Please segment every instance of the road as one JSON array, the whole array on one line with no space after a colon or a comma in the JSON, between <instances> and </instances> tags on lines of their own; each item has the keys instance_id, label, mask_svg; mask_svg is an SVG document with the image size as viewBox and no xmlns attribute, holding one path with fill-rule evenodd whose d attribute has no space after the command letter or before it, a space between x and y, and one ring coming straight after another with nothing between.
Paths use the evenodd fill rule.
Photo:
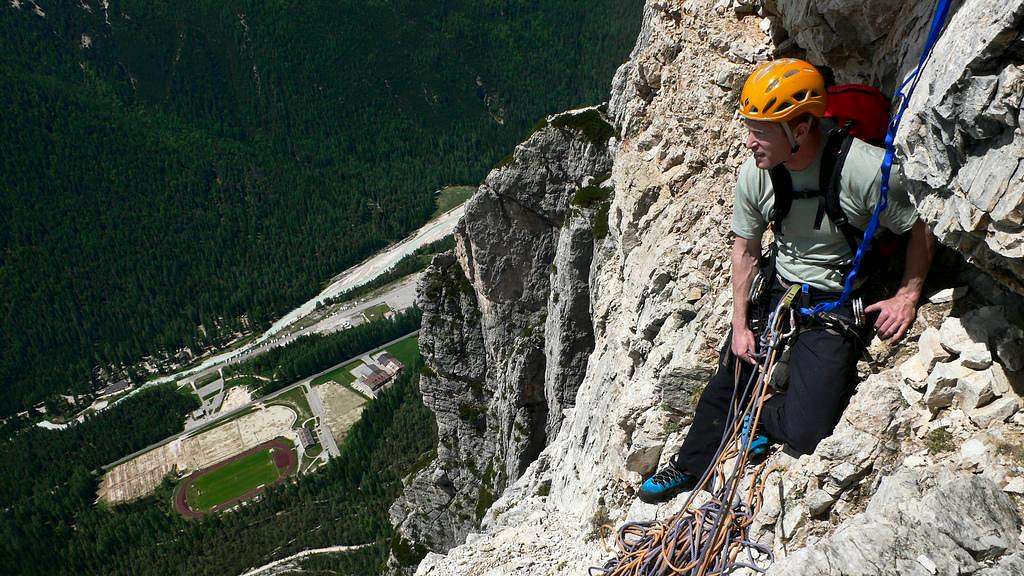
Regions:
<instances>
[{"instance_id":1,"label":"road","mask_svg":"<svg viewBox=\"0 0 1024 576\"><path fill-rule=\"evenodd\" d=\"M318 373L293 383L286 387L231 410L199 425L189 430L180 432L121 458L116 461L101 467L105 471L147 452L180 438L190 435L203 428L208 429L210 424L229 418L257 403L267 403L277 396L285 393L299 386L308 385L312 389L311 382L320 376L328 373L368 354L372 354L408 337L419 333L419 329L388 342L369 351L343 361ZM335 452L332 456L340 453L332 436L330 441L334 448ZM317 401L320 402L321 414L323 409L322 403L317 395ZM325 449L328 444L324 444Z\"/></svg>"},{"instance_id":2,"label":"road","mask_svg":"<svg viewBox=\"0 0 1024 576\"><path fill-rule=\"evenodd\" d=\"M416 273L399 281L381 293L366 297L365 301L359 302L349 309L341 310L322 319L311 325L290 333L283 339L276 341L276 346L306 334L317 333L325 334L336 331L342 328L345 322L349 322L354 325L362 323L362 312L381 303L387 303L392 310L401 310L411 307L415 301L417 282L422 273Z\"/></svg>"},{"instance_id":3,"label":"road","mask_svg":"<svg viewBox=\"0 0 1024 576\"><path fill-rule=\"evenodd\" d=\"M415 303L416 285L421 274L413 274L378 292L349 308L337 311L322 318L310 325L277 337L260 345L224 354L226 358L220 363L189 375L189 380L197 380L208 374L218 371L227 366L243 362L267 351L272 348L286 345L297 338L307 334L317 333L326 334L344 329L346 321L354 326L364 322L362 311L385 302L394 310L401 310L409 308ZM47 429L58 430L66 429L70 424L57 424L44 420L36 425ZM159 380L151 380L131 393L132 394L159 383Z\"/></svg>"},{"instance_id":4,"label":"road","mask_svg":"<svg viewBox=\"0 0 1024 576\"><path fill-rule=\"evenodd\" d=\"M270 576L286 571L290 573L298 568L298 565L292 566L287 564L293 561L302 559L313 555L354 551L366 548L376 543L370 543L366 544L349 546L334 546L316 549L308 549L248 571L240 576Z\"/></svg>"},{"instance_id":5,"label":"road","mask_svg":"<svg viewBox=\"0 0 1024 576\"><path fill-rule=\"evenodd\" d=\"M451 233L465 211L465 203L426 224L410 236L360 264L343 272L331 280L329 284L316 296L279 319L270 328L254 341L241 348L212 356L198 365L168 376L150 380L146 385L157 384L192 376L234 359L243 354L248 355L255 351L264 351L271 345L280 345L280 341L273 341L275 336L291 324L315 311L318 302L359 286L375 278L390 268L405 256L425 245L443 238Z\"/></svg>"},{"instance_id":6,"label":"road","mask_svg":"<svg viewBox=\"0 0 1024 576\"><path fill-rule=\"evenodd\" d=\"M414 234L361 264L349 269L335 277L331 282L319 295L287 314L272 325L260 339L264 339L275 334L296 320L308 314L315 309L317 302L336 295L370 281L389 269L405 256L413 252L420 247L443 238L451 233L466 209L464 203L423 226Z\"/></svg>"},{"instance_id":7,"label":"road","mask_svg":"<svg viewBox=\"0 0 1024 576\"><path fill-rule=\"evenodd\" d=\"M417 283L421 273L417 273L399 281L382 292L369 297L349 308L338 311L325 317L306 327L283 334L263 344L244 350L236 350L221 363L189 376L190 380L197 380L226 366L243 362L272 348L286 345L304 335L316 333L327 334L344 329L346 322L353 326L361 324L365 321L362 314L367 309L385 302L392 310L402 310L412 307L415 301Z\"/></svg>"},{"instance_id":8,"label":"road","mask_svg":"<svg viewBox=\"0 0 1024 576\"><path fill-rule=\"evenodd\" d=\"M354 325L362 322L361 311L385 301L392 309L399 310L410 307L415 299L415 287L419 274L393 285L383 293L358 303L353 307L319 320L310 326L295 330L287 334L279 334L286 328L315 311L318 302L364 284L390 268L402 258L423 246L449 235L464 213L466 207L464 203L422 226L419 230L402 241L389 247L380 253L334 277L321 293L275 322L263 335L246 345L211 356L198 364L169 375L148 380L117 401L121 401L143 390L166 382L188 378L198 378L224 366L245 361L272 348L284 345L304 334L311 333L329 333L342 328L347 321ZM45 420L36 424L44 429L65 430L70 424L58 424Z\"/></svg>"}]
</instances>

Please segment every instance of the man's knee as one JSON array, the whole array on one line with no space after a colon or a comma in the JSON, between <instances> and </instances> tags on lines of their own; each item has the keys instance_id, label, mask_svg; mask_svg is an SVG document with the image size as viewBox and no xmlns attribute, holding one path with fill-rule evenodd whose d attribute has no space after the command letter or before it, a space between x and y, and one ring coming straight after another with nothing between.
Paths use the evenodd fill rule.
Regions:
<instances>
[{"instance_id":1,"label":"man's knee","mask_svg":"<svg viewBox=\"0 0 1024 576\"><path fill-rule=\"evenodd\" d=\"M786 441L789 446L801 454L812 454L820 442L832 434L836 425L828 426L811 426L805 425L799 427L795 430L791 430Z\"/></svg>"}]
</instances>

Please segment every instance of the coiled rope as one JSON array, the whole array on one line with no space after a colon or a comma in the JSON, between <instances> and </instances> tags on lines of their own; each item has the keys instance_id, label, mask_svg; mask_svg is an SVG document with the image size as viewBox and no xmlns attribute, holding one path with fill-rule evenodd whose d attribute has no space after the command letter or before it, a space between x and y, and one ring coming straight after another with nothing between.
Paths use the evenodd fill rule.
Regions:
<instances>
[{"instance_id":1,"label":"coiled rope","mask_svg":"<svg viewBox=\"0 0 1024 576\"><path fill-rule=\"evenodd\" d=\"M753 435L748 431L757 429L764 402L770 394L771 374L795 330L796 318L793 303L800 286L792 286L770 315L767 328L761 336L758 367L744 385L740 386L740 363L736 362L736 383L728 412L726 429L712 464L701 478L679 512L663 521L629 522L618 528L616 556L600 568L590 568L590 576L655 576L684 574L702 576L726 574L742 566L764 574L775 558L770 548L749 539L749 529L762 504L764 480L773 471L763 462L754 468L742 493L740 487L746 471ZM705 487L713 496L698 507L693 500Z\"/></svg>"}]
</instances>

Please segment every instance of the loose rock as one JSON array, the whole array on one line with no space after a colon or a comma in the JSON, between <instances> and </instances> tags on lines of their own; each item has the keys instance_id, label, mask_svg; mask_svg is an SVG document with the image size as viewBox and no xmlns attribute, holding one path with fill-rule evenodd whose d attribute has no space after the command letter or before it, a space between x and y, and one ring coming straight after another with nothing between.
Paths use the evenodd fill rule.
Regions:
<instances>
[{"instance_id":1,"label":"loose rock","mask_svg":"<svg viewBox=\"0 0 1024 576\"><path fill-rule=\"evenodd\" d=\"M1007 397L994 401L989 405L967 413L972 422L980 428L986 428L996 422L1002 422L1007 420L1015 414L1020 408L1020 399L1016 397Z\"/></svg>"},{"instance_id":2,"label":"loose rock","mask_svg":"<svg viewBox=\"0 0 1024 576\"><path fill-rule=\"evenodd\" d=\"M966 286L959 286L961 287L947 288L939 291L927 297L928 301L934 304L945 303L960 299L967 293L968 289Z\"/></svg>"},{"instance_id":3,"label":"loose rock","mask_svg":"<svg viewBox=\"0 0 1024 576\"><path fill-rule=\"evenodd\" d=\"M921 364L929 371L933 369L938 363L945 362L952 357L951 351L958 354L959 350L949 349L946 339L941 336L939 331L929 326L921 335L918 342L919 350L917 356Z\"/></svg>"}]
</instances>

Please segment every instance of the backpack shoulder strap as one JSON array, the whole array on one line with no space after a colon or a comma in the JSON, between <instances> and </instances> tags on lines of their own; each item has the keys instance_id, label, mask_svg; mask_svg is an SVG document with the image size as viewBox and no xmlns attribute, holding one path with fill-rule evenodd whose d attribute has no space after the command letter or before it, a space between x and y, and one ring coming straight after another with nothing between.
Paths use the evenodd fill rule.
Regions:
<instances>
[{"instance_id":1,"label":"backpack shoulder strap","mask_svg":"<svg viewBox=\"0 0 1024 576\"><path fill-rule=\"evenodd\" d=\"M838 127L830 132L827 138L820 173L820 188L823 192L819 199L819 207L815 223L816 228L820 226L823 215L827 214L830 220L844 236L851 250L851 255L855 254L861 240L862 232L850 223L840 203L840 180L845 161L853 141L853 137L849 135L845 127Z\"/></svg>"},{"instance_id":2,"label":"backpack shoulder strap","mask_svg":"<svg viewBox=\"0 0 1024 576\"><path fill-rule=\"evenodd\" d=\"M780 235L782 231L782 222L788 214L791 208L793 197L792 181L789 171L781 164L769 169L769 175L772 183L774 198L774 205L770 220L776 235Z\"/></svg>"}]
</instances>

